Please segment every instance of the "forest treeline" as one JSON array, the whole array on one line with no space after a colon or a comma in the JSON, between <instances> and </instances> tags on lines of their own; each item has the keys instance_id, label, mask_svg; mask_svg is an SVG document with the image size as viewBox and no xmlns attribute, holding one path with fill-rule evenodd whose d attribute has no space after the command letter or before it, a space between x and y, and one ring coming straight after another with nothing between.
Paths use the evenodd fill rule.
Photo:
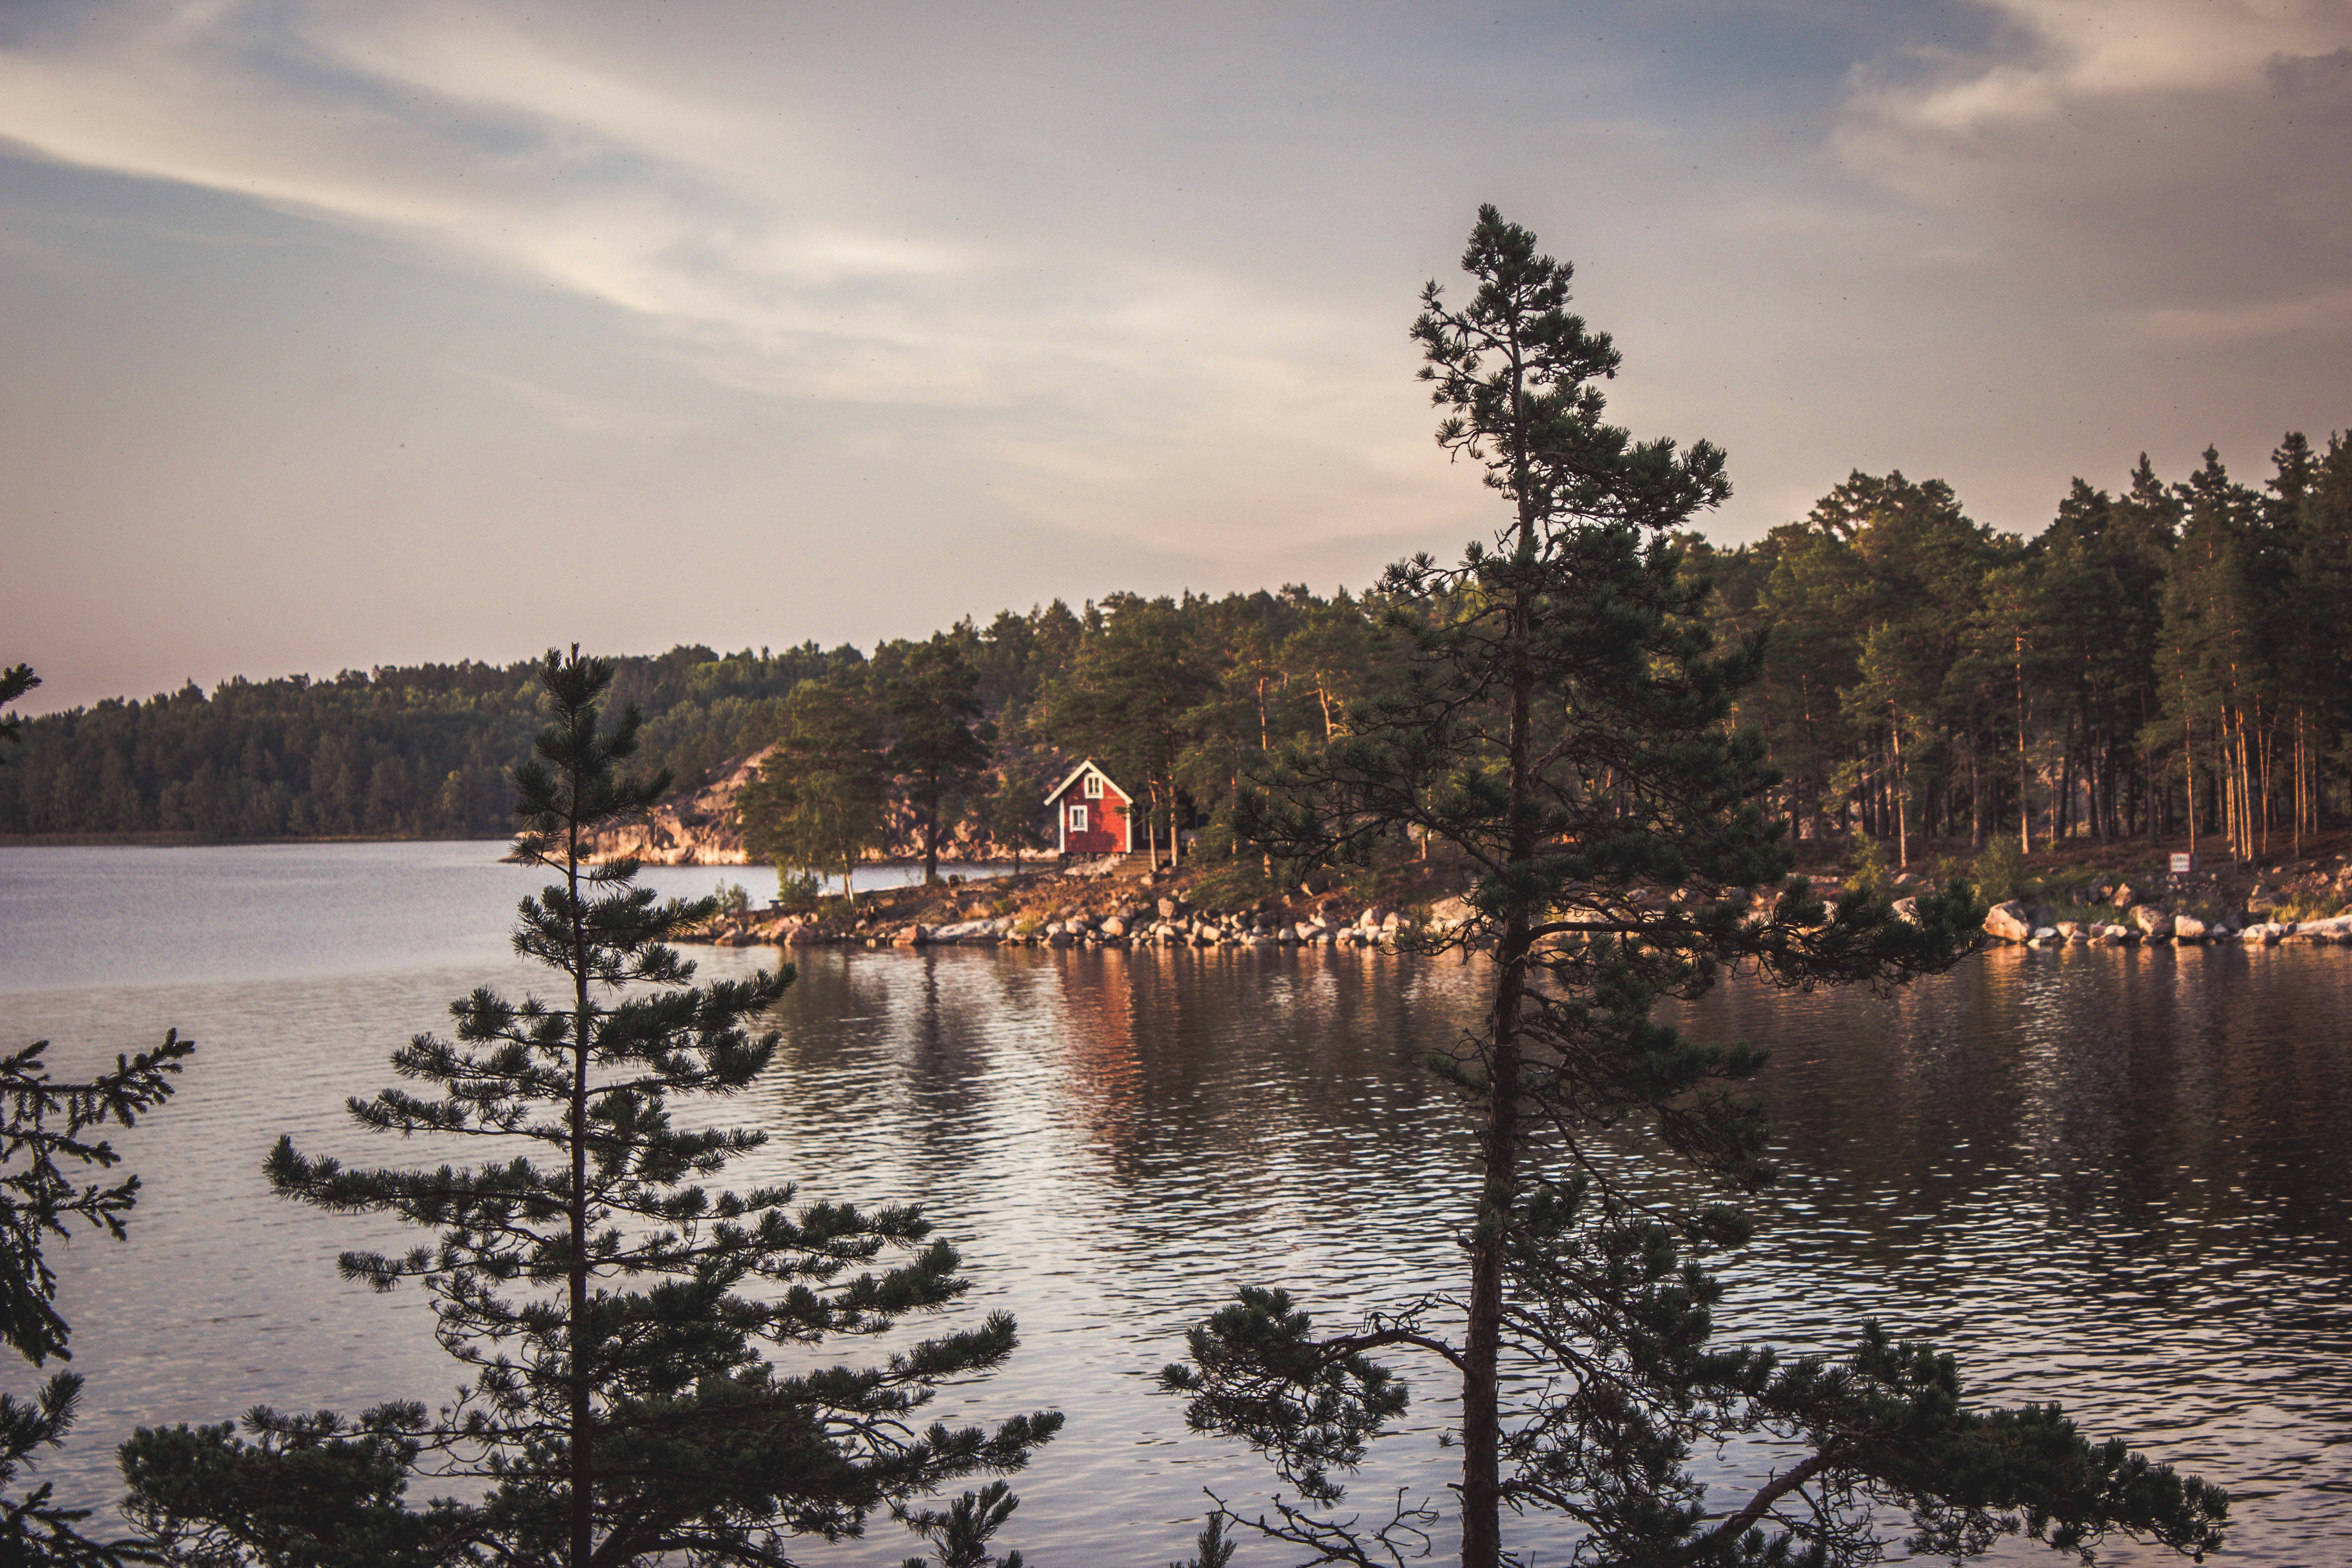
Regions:
<instances>
[{"instance_id":1,"label":"forest treeline","mask_svg":"<svg viewBox=\"0 0 2352 1568\"><path fill-rule=\"evenodd\" d=\"M1864 830L1908 859L1921 842L2181 837L2244 856L2291 846L2352 806L2352 437L2286 436L2258 484L2233 478L2214 451L2184 480L2165 482L2145 458L2115 493L2076 479L2049 527L2030 541L1970 520L1948 484L1854 473L1801 519L1735 550L1679 534L1683 571L1712 581L1708 613L1723 640L1765 634L1763 678L1740 699L1737 721L1760 728L1783 781L1772 805L1811 838ZM645 712L645 758L690 784L803 728L865 762L879 819L902 829L865 847L914 848L904 835L927 821L962 837L1017 842L1034 819L1024 805L1075 756L1096 755L1146 803L1159 833L1196 826L1217 846L1252 754L1329 739L1398 664L1379 595L1322 596L1295 585L1226 597L1113 595L1074 611L1061 602L880 647L718 652L699 646L620 661L613 697ZM184 834L215 839L321 836L505 837L510 824L508 774L541 723L536 662L383 668L319 680L232 681L32 719L0 784L0 834ZM924 691L969 693L986 753L940 773L914 733L940 719Z\"/></svg>"}]
</instances>

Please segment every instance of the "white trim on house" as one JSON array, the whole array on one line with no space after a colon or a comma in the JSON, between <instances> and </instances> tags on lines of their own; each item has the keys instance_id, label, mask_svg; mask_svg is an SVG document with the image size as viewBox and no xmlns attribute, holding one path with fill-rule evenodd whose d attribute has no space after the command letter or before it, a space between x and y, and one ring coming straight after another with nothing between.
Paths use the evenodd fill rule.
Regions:
<instances>
[{"instance_id":1,"label":"white trim on house","mask_svg":"<svg viewBox=\"0 0 2352 1568\"><path fill-rule=\"evenodd\" d=\"M1083 761L1064 776L1062 780L1047 792L1045 799L1048 804L1056 801L1075 783L1090 770L1108 779L1107 772L1090 757ZM1118 787L1113 780L1113 788Z\"/></svg>"}]
</instances>

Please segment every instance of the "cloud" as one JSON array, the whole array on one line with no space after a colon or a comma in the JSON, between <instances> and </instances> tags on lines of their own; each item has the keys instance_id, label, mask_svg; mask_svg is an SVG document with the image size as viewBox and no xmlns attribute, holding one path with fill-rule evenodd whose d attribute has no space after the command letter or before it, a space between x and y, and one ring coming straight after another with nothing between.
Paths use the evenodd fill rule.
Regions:
<instances>
[{"instance_id":1,"label":"cloud","mask_svg":"<svg viewBox=\"0 0 2352 1568\"><path fill-rule=\"evenodd\" d=\"M1026 60L1016 81L939 35L897 90L929 98L915 117L861 82L825 79L839 40L797 37L789 62L743 66L761 16L800 22L803 13L759 9L646 39L625 11L572 10L561 28L530 25L492 6L341 7L262 0L211 0L29 29L0 51L0 136L61 163L225 193L458 258L487 274L593 300L628 318L654 347L714 384L771 398L887 408L908 437L967 452L1005 504L1044 524L1164 536L1178 525L1200 552L1263 545L1270 511L1295 542L1394 523L1357 499L1366 476L1395 476L1403 399L1351 313L1262 275L1263 256L1203 242L1172 246L1131 165L1152 155L1132 123L1089 148L1073 131L1119 89L1054 58ZM1087 83L1042 126L1022 90L1067 81ZM1423 506L1446 479L1423 464L1404 496ZM1015 56L1036 46L1035 28L984 48Z\"/></svg>"},{"instance_id":2,"label":"cloud","mask_svg":"<svg viewBox=\"0 0 2352 1568\"><path fill-rule=\"evenodd\" d=\"M903 205L858 198L857 178L887 175L873 161L845 168L837 158L840 127L741 95L690 94L598 54L597 28L569 29L562 46L482 8L345 10L229 1L43 37L0 53L0 134L59 162L236 194L288 210L418 240L629 312L719 361L756 359L777 389L833 399L1000 406L1051 393L1071 355L1040 365L1039 337L1089 345L1079 359L1156 362L1216 376L1278 318L1241 319L1234 291L1179 268L1117 254L1067 257L1061 269L1084 278L1040 312L1026 297L1059 234L980 242L943 233ZM1223 310L1201 313L1202 294L1221 294Z\"/></svg>"},{"instance_id":3,"label":"cloud","mask_svg":"<svg viewBox=\"0 0 2352 1568\"><path fill-rule=\"evenodd\" d=\"M1829 146L1848 169L1923 207L1944 209L1998 244L2011 260L2042 268L2045 294L2105 311L2132 330L2174 331L2190 312L2210 331L2269 332L2288 320L2341 326L2342 310L2330 304L2352 276L2352 163L2341 155L2352 128L2352 8L2337 0L2260 4L2242 0L1998 0L1999 26L1983 47L1917 47L1876 58L1853 72Z\"/></svg>"}]
</instances>

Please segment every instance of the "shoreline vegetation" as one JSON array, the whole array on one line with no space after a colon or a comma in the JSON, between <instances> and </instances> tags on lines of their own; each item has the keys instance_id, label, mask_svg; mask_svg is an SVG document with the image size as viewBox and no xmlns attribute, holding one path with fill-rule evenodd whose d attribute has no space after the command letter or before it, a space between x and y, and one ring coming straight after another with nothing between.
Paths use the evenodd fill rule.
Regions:
<instances>
[{"instance_id":1,"label":"shoreline vegetation","mask_svg":"<svg viewBox=\"0 0 2352 1568\"><path fill-rule=\"evenodd\" d=\"M1662 541L1705 628L1725 649L1762 637L1756 679L1737 696L1727 722L1758 731L1777 779L1760 801L1814 857L1858 831L1888 843L1896 867L1917 867L1945 843L2134 855L2176 842L2210 860L2302 857L2352 819L2352 438L2286 434L2259 486L2237 479L2211 450L2186 479L2166 482L2144 458L2116 492L2076 479L2042 531L2027 538L1971 519L1943 480L1855 473L1761 541L1727 548L1685 529ZM614 703L641 711L646 760L680 781L625 849L648 864L738 863L747 852L737 805L771 784L780 752L803 786L856 759L877 815L849 855L992 861L1036 848L1037 792L1088 755L1139 794L1141 829L1201 832L1212 854L1234 851L1233 816L1250 770L1286 746L1328 747L1406 663L1387 587L1324 595L1296 584L1221 597L1125 594L961 620L921 641L719 651L697 644L617 660ZM0 845L331 841L504 837L507 770L527 754L540 712L534 666L461 662L220 683L24 719L0 784ZM985 737L981 761L940 751L957 730Z\"/></svg>"}]
</instances>

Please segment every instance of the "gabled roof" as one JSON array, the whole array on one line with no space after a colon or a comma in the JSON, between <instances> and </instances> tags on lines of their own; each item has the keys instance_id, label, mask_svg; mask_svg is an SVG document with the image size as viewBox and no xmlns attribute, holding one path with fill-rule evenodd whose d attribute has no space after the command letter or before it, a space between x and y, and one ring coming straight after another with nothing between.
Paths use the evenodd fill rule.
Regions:
<instances>
[{"instance_id":1,"label":"gabled roof","mask_svg":"<svg viewBox=\"0 0 2352 1568\"><path fill-rule=\"evenodd\" d=\"M1122 798L1132 800L1133 796L1121 786L1093 759L1087 758L1078 764L1062 781L1048 791L1044 799L1048 804L1057 799L1088 772L1099 773L1109 786L1118 792Z\"/></svg>"}]
</instances>

